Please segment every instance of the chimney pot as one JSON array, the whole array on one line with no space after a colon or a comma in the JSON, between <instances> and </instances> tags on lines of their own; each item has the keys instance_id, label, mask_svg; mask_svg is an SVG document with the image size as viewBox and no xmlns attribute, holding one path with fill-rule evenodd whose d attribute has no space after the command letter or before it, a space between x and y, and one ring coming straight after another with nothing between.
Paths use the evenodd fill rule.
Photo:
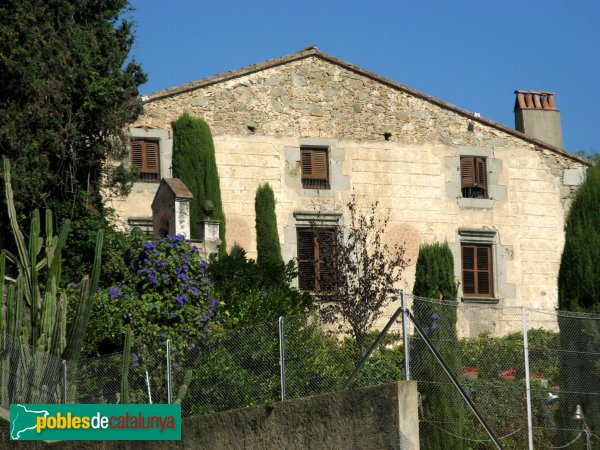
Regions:
<instances>
[{"instance_id":1,"label":"chimney pot","mask_svg":"<svg viewBox=\"0 0 600 450\"><path fill-rule=\"evenodd\" d=\"M515 115L515 126L516 130L521 132L532 138L538 139L556 147L563 148L562 132L560 121L560 112L556 107L553 92L539 91L524 91L516 90L516 95L514 111Z\"/></svg>"},{"instance_id":2,"label":"chimney pot","mask_svg":"<svg viewBox=\"0 0 600 450\"><path fill-rule=\"evenodd\" d=\"M525 96L526 102L526 107L528 108L532 108L534 107L532 99L532 97L531 93L527 93Z\"/></svg>"}]
</instances>

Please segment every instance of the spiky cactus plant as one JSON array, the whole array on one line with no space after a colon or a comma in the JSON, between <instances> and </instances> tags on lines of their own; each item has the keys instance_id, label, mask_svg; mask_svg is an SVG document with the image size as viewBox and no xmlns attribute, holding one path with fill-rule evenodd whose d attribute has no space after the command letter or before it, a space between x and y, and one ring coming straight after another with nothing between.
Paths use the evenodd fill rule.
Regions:
<instances>
[{"instance_id":1,"label":"spiky cactus plant","mask_svg":"<svg viewBox=\"0 0 600 450\"><path fill-rule=\"evenodd\" d=\"M179 388L177 397L175 401L176 404L181 404L187 394L189 387L190 382L191 384L193 373L191 369L188 369L185 374L184 377L183 383Z\"/></svg>"},{"instance_id":2,"label":"spiky cactus plant","mask_svg":"<svg viewBox=\"0 0 600 450\"><path fill-rule=\"evenodd\" d=\"M52 213L46 210L45 219L45 238L41 233L39 211L33 211L28 242L18 223L11 184L10 165L7 159L3 158L5 192L9 218L17 251L16 256L4 249L0 255L0 312L0 334L11 336L31 345L35 351L70 360L78 358L91 310L92 301L94 297L100 273L103 230L98 231L95 256L91 279L86 275L79 285L79 300L76 310L76 315L67 335L67 302L66 295L58 291L61 279L61 252L65 245L70 228L70 221L65 220L58 235L54 235ZM39 361L25 355L20 362L31 383L45 376L49 368L40 366ZM5 283L7 261L16 267L16 282ZM0 364L11 365L6 347L0 356ZM6 387L1 376L0 399L4 404Z\"/></svg>"}]
</instances>

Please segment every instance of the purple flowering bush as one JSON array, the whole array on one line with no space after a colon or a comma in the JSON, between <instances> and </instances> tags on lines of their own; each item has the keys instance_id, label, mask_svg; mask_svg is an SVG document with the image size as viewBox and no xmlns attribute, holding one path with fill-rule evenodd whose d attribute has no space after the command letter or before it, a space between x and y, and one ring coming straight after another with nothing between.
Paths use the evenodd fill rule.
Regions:
<instances>
[{"instance_id":1,"label":"purple flowering bush","mask_svg":"<svg viewBox=\"0 0 600 450\"><path fill-rule=\"evenodd\" d=\"M130 270L124 275L123 282L102 291L100 295L100 306L119 316L121 328L128 326L133 330L135 344L160 347L164 347L167 339L171 340L174 348L187 349L210 331L209 324L220 304L213 288L214 284L205 273L209 264L201 259L196 249L188 245L182 236L170 236L145 242L137 258L130 262Z\"/></svg>"}]
</instances>

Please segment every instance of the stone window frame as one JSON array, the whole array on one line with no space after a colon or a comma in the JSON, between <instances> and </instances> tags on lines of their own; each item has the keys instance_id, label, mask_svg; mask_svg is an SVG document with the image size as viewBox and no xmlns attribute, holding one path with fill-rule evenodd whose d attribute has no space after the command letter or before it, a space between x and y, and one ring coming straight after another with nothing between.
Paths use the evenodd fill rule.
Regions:
<instances>
[{"instance_id":1,"label":"stone window frame","mask_svg":"<svg viewBox=\"0 0 600 450\"><path fill-rule=\"evenodd\" d=\"M159 164L160 174L158 182L163 178L172 178L172 155L173 143L171 131L157 128L141 128L130 128L129 131L131 141L136 140L142 140L157 141L159 146ZM141 180L137 180L133 185L146 186L151 185L155 186L154 189L158 189L158 185L157 181L148 182ZM129 162L131 165L131 157L129 157Z\"/></svg>"},{"instance_id":2,"label":"stone window frame","mask_svg":"<svg viewBox=\"0 0 600 450\"><path fill-rule=\"evenodd\" d=\"M350 179L349 175L344 173L344 167L346 155L344 149L338 146L338 142L334 139L312 138L299 138L297 146L285 146L284 151L285 164L286 170L284 176L284 181L286 186L295 191L298 196L309 199L336 199L336 192L350 190ZM325 189L306 189L302 187L301 150L302 148L326 148L328 152L328 168L329 188Z\"/></svg>"},{"instance_id":3,"label":"stone window frame","mask_svg":"<svg viewBox=\"0 0 600 450\"><path fill-rule=\"evenodd\" d=\"M492 209L497 201L503 201L507 199L507 187L499 184L499 180L503 170L503 165L501 160L494 157L493 149L482 147L475 147L465 146L457 149L455 155L446 157L444 163L450 170L451 178L446 185L446 192L448 196L457 199L457 203L460 208L487 209ZM471 198L463 197L462 192L461 157L472 157L485 159L487 198Z\"/></svg>"},{"instance_id":4,"label":"stone window frame","mask_svg":"<svg viewBox=\"0 0 600 450\"><path fill-rule=\"evenodd\" d=\"M506 271L507 265L513 258L514 250L512 246L502 245L498 231L485 228L458 228L456 236L456 241L448 244L453 254L455 275L459 281L458 290L458 297L466 303L496 304L507 298L516 298L516 285L513 283L508 283L506 277ZM462 244L472 244L487 245L491 247L492 260L492 283L493 295L488 297L483 297L465 296L463 292L462 279Z\"/></svg>"}]
</instances>

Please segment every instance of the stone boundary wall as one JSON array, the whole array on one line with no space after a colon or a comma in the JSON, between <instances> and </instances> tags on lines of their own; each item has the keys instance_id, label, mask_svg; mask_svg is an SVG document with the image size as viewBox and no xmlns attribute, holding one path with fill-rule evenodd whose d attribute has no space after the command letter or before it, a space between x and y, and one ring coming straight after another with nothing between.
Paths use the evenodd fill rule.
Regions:
<instances>
[{"instance_id":1,"label":"stone boundary wall","mask_svg":"<svg viewBox=\"0 0 600 450\"><path fill-rule=\"evenodd\" d=\"M7 444L8 424L5 420L0 420L2 438L0 447L7 448L61 450L102 450L130 449L159 450L184 449L211 450L260 449L289 450L312 449L345 450L353 448L419 450L417 382L398 382L393 383L342 391L267 405L190 418L183 420L183 442L114 441L110 442L90 441L70 441L51 443L24 442Z\"/></svg>"}]
</instances>

